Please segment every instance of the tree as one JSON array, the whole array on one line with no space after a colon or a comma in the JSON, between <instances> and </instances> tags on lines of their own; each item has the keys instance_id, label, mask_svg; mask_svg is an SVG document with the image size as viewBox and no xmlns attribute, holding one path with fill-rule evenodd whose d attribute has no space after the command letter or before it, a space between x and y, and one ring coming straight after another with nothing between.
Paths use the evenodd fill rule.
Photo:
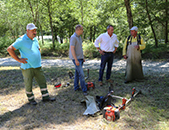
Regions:
<instances>
[{"instance_id":1,"label":"tree","mask_svg":"<svg viewBox=\"0 0 169 130\"><path fill-rule=\"evenodd\" d=\"M1 13L1 17L2 23L0 24L4 24L5 28L6 28L6 32L3 32L3 35L5 35L5 33L8 33L8 35L12 35L12 36L17 38L19 35L23 35L26 31L26 26L29 20L32 20L31 15L30 17L29 12L26 11L26 5L22 3L22 0L14 1L10 0L6 0L5 2L2 1L4 7L1 9L3 9L3 13ZM21 7L23 8L20 8Z\"/></svg>"},{"instance_id":2,"label":"tree","mask_svg":"<svg viewBox=\"0 0 169 130\"><path fill-rule=\"evenodd\" d=\"M56 12L60 12L59 13L55 13L54 16L53 20L54 26L53 25L55 32L54 30L55 37L59 36L61 44L62 42L63 44L63 39L66 38L66 39L70 37L74 31L74 27L77 23L78 25L78 20L75 18L76 17L70 14L75 10L71 8L71 6L70 1L68 1L64 0L66 1L61 1L57 2Z\"/></svg>"},{"instance_id":3,"label":"tree","mask_svg":"<svg viewBox=\"0 0 169 130\"><path fill-rule=\"evenodd\" d=\"M165 39L165 43L168 44L168 22L169 18L168 11L169 4L168 0L143 0L118 0L120 1L114 0L19 0L15 1L9 0L0 0L0 11L2 12L0 15L0 35L2 36L6 35L17 37L24 34L26 30L26 25L31 22L35 23L38 28L38 36L41 35L43 40L43 33L50 34L52 35L52 48L55 49L55 44L58 37L60 38L61 43L63 43L63 39L70 37L73 34L75 25L82 24L84 28L84 40L88 40L94 42L95 38L99 36L101 33L106 32L107 25L112 24L114 27L114 32L118 37L121 42L126 38L129 33L129 29L134 25L138 26L141 34L146 35L147 39L155 39L155 45L158 46L160 39Z\"/></svg>"},{"instance_id":4,"label":"tree","mask_svg":"<svg viewBox=\"0 0 169 130\"><path fill-rule=\"evenodd\" d=\"M42 40L42 44L44 44L43 35L42 27L40 17L41 14L38 14L41 12L38 10L42 10L39 8L39 3L40 5L39 1L35 1L27 0L28 4L29 5L33 20L33 22L35 25L40 27L40 29Z\"/></svg>"},{"instance_id":5,"label":"tree","mask_svg":"<svg viewBox=\"0 0 169 130\"><path fill-rule=\"evenodd\" d=\"M166 16L164 17L166 17L165 30L165 43L167 44L169 42L168 39L168 35L169 31L168 30L168 26L169 14L169 10L168 6L169 8L169 4L168 0L166 0L165 5Z\"/></svg>"},{"instance_id":6,"label":"tree","mask_svg":"<svg viewBox=\"0 0 169 130\"><path fill-rule=\"evenodd\" d=\"M52 43L53 47L51 48L55 49L55 40L56 40L54 36L53 25L53 17L54 13L53 12L55 11L55 7L57 3L57 1L51 0L41 0L40 2L43 7L46 8L47 12L48 13L44 13L47 15L50 27L50 29L52 37Z\"/></svg>"},{"instance_id":7,"label":"tree","mask_svg":"<svg viewBox=\"0 0 169 130\"><path fill-rule=\"evenodd\" d=\"M34 12L34 10L30 0L27 0L28 3L31 10L32 15L34 23L35 25L37 21L38 12L38 8L39 4L37 0L36 3L36 7ZM34 3L33 5L35 5L35 0Z\"/></svg>"},{"instance_id":8,"label":"tree","mask_svg":"<svg viewBox=\"0 0 169 130\"><path fill-rule=\"evenodd\" d=\"M124 0L126 8L128 21L129 27L130 29L133 25L133 21L131 8L130 4L130 0Z\"/></svg>"},{"instance_id":9,"label":"tree","mask_svg":"<svg viewBox=\"0 0 169 130\"><path fill-rule=\"evenodd\" d=\"M152 31L154 36L155 42L156 47L158 47L158 41L157 40L155 31L153 25L149 11L148 7L148 3L147 0L145 1L146 3L146 9L149 21Z\"/></svg>"}]
</instances>

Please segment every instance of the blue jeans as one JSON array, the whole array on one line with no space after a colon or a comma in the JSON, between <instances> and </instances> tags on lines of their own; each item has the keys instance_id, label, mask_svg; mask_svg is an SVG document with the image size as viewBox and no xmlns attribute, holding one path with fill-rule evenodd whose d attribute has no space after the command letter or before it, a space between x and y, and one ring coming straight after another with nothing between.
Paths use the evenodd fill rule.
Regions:
<instances>
[{"instance_id":1,"label":"blue jeans","mask_svg":"<svg viewBox=\"0 0 169 130\"><path fill-rule=\"evenodd\" d=\"M83 59L78 59L79 63L79 66L76 65L75 60L72 60L75 66L75 71L74 86L74 90L76 91L79 87L79 81L80 79L80 83L82 91L85 92L87 91L86 83L85 82L85 78L82 66L83 66Z\"/></svg>"},{"instance_id":2,"label":"blue jeans","mask_svg":"<svg viewBox=\"0 0 169 130\"><path fill-rule=\"evenodd\" d=\"M111 73L112 64L113 64L114 53L107 52L109 53L105 53L105 54L101 56L101 61L99 73L99 81L103 81L103 78L104 70L107 62L106 80L110 79Z\"/></svg>"}]
</instances>

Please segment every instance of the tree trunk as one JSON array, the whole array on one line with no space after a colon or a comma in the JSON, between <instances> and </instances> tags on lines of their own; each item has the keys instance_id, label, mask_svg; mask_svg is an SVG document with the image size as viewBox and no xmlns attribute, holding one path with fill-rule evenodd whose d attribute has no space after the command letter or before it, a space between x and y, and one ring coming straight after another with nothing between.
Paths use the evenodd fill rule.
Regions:
<instances>
[{"instance_id":1,"label":"tree trunk","mask_svg":"<svg viewBox=\"0 0 169 130\"><path fill-rule=\"evenodd\" d=\"M53 49L55 49L54 39L53 28L52 18L51 14L52 14L50 9L51 1L52 0L48 0L47 7L48 7L48 11L49 19L51 30L52 37Z\"/></svg>"},{"instance_id":2,"label":"tree trunk","mask_svg":"<svg viewBox=\"0 0 169 130\"><path fill-rule=\"evenodd\" d=\"M62 45L63 41L63 38L61 36L60 38L60 42Z\"/></svg>"},{"instance_id":3,"label":"tree trunk","mask_svg":"<svg viewBox=\"0 0 169 130\"><path fill-rule=\"evenodd\" d=\"M72 28L73 27L69 26L69 33L68 36L70 40L72 29Z\"/></svg>"},{"instance_id":4,"label":"tree trunk","mask_svg":"<svg viewBox=\"0 0 169 130\"><path fill-rule=\"evenodd\" d=\"M167 4L168 6L167 2L168 4L168 0L166 0L166 20L165 25L166 23L165 32L165 42L167 45L168 41L168 18L167 18L169 14L168 13L168 9L169 11Z\"/></svg>"},{"instance_id":5,"label":"tree trunk","mask_svg":"<svg viewBox=\"0 0 169 130\"><path fill-rule=\"evenodd\" d=\"M59 43L58 37L57 39L58 33L57 34L58 30L57 26L54 25L53 28L53 36L56 42L57 40Z\"/></svg>"},{"instance_id":6,"label":"tree trunk","mask_svg":"<svg viewBox=\"0 0 169 130\"><path fill-rule=\"evenodd\" d=\"M92 29L93 27L91 25L90 30L90 40L92 43Z\"/></svg>"},{"instance_id":7,"label":"tree trunk","mask_svg":"<svg viewBox=\"0 0 169 130\"><path fill-rule=\"evenodd\" d=\"M84 1L80 0L81 12L81 23L83 26L83 2Z\"/></svg>"},{"instance_id":8,"label":"tree trunk","mask_svg":"<svg viewBox=\"0 0 169 130\"><path fill-rule=\"evenodd\" d=\"M44 45L43 32L43 31L39 17L39 13L38 16L37 16L40 29L42 41L42 45Z\"/></svg>"},{"instance_id":9,"label":"tree trunk","mask_svg":"<svg viewBox=\"0 0 169 130\"><path fill-rule=\"evenodd\" d=\"M43 33L41 23L40 25L40 29L42 41L42 45L44 45Z\"/></svg>"},{"instance_id":10,"label":"tree trunk","mask_svg":"<svg viewBox=\"0 0 169 130\"><path fill-rule=\"evenodd\" d=\"M95 36L96 30L96 26L94 26L93 37L93 43L95 40Z\"/></svg>"},{"instance_id":11,"label":"tree trunk","mask_svg":"<svg viewBox=\"0 0 169 130\"><path fill-rule=\"evenodd\" d=\"M124 0L127 12L128 23L129 25L129 29L132 28L133 24L132 12L131 11L130 0Z\"/></svg>"},{"instance_id":12,"label":"tree trunk","mask_svg":"<svg viewBox=\"0 0 169 130\"><path fill-rule=\"evenodd\" d=\"M81 12L81 23L83 27L83 0L80 0ZM82 41L84 38L84 32L82 35Z\"/></svg>"},{"instance_id":13,"label":"tree trunk","mask_svg":"<svg viewBox=\"0 0 169 130\"><path fill-rule=\"evenodd\" d=\"M30 7L33 19L35 25L37 21L37 11L35 16L32 5L30 1L31 0L27 0L28 3ZM38 4L37 3L37 8L38 8ZM37 10L38 10L38 9L37 9Z\"/></svg>"},{"instance_id":14,"label":"tree trunk","mask_svg":"<svg viewBox=\"0 0 169 130\"><path fill-rule=\"evenodd\" d=\"M155 46L158 47L158 41L156 37L155 30L154 30L152 22L151 17L149 13L148 7L148 3L147 0L146 1L146 9L148 17L152 31L154 36L155 42Z\"/></svg>"}]
</instances>

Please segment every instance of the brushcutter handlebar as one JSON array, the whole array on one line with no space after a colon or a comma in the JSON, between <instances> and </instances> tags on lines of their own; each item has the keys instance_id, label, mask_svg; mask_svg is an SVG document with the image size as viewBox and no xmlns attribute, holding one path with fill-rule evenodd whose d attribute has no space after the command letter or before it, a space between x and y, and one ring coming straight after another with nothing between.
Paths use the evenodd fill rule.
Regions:
<instances>
[{"instance_id":1,"label":"brushcutter handlebar","mask_svg":"<svg viewBox=\"0 0 169 130\"><path fill-rule=\"evenodd\" d=\"M132 97L133 97L136 91L135 87L131 90L133 90L132 93Z\"/></svg>"},{"instance_id":2,"label":"brushcutter handlebar","mask_svg":"<svg viewBox=\"0 0 169 130\"><path fill-rule=\"evenodd\" d=\"M87 71L87 77L85 77L85 79L86 81L89 77L89 68Z\"/></svg>"},{"instance_id":3,"label":"brushcutter handlebar","mask_svg":"<svg viewBox=\"0 0 169 130\"><path fill-rule=\"evenodd\" d=\"M68 73L70 79L74 79L74 76L72 72L70 70Z\"/></svg>"},{"instance_id":4,"label":"brushcutter handlebar","mask_svg":"<svg viewBox=\"0 0 169 130\"><path fill-rule=\"evenodd\" d=\"M139 94L141 94L141 90L138 91L138 92L134 94L131 98L126 101L126 105L131 102L133 98L137 96Z\"/></svg>"}]
</instances>

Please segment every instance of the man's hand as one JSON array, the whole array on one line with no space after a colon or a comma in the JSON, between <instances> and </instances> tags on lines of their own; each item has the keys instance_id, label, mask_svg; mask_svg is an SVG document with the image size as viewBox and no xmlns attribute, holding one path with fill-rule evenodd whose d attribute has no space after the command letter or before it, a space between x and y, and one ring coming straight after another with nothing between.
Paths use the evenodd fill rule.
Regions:
<instances>
[{"instance_id":1,"label":"man's hand","mask_svg":"<svg viewBox=\"0 0 169 130\"><path fill-rule=\"evenodd\" d=\"M21 58L20 57L19 62L24 64L28 62L25 60L29 60L26 58Z\"/></svg>"},{"instance_id":2,"label":"man's hand","mask_svg":"<svg viewBox=\"0 0 169 130\"><path fill-rule=\"evenodd\" d=\"M139 45L135 45L134 47L138 50L139 50Z\"/></svg>"},{"instance_id":3,"label":"man's hand","mask_svg":"<svg viewBox=\"0 0 169 130\"><path fill-rule=\"evenodd\" d=\"M126 59L129 58L125 55L123 56L125 60Z\"/></svg>"},{"instance_id":4,"label":"man's hand","mask_svg":"<svg viewBox=\"0 0 169 130\"><path fill-rule=\"evenodd\" d=\"M29 60L26 58L19 58L15 53L16 48L14 48L11 44L7 49L7 50L12 57L13 58L20 63L23 63L24 64L28 62L25 60Z\"/></svg>"},{"instance_id":5,"label":"man's hand","mask_svg":"<svg viewBox=\"0 0 169 130\"><path fill-rule=\"evenodd\" d=\"M117 47L115 47L115 50L113 51L114 55L117 50Z\"/></svg>"},{"instance_id":6,"label":"man's hand","mask_svg":"<svg viewBox=\"0 0 169 130\"><path fill-rule=\"evenodd\" d=\"M106 54L101 50L98 52L102 55Z\"/></svg>"},{"instance_id":7,"label":"man's hand","mask_svg":"<svg viewBox=\"0 0 169 130\"><path fill-rule=\"evenodd\" d=\"M78 60L75 60L75 63L78 67L80 65Z\"/></svg>"}]
</instances>

